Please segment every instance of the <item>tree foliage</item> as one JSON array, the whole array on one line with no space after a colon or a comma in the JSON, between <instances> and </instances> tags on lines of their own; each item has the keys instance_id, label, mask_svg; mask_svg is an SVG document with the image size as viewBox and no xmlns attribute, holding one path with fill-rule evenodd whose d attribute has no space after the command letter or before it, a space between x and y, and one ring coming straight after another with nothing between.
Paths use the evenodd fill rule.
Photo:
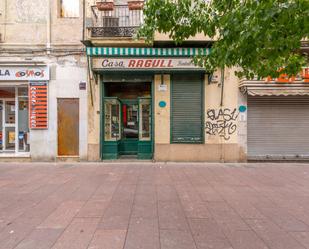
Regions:
<instances>
[{"instance_id":1,"label":"tree foliage","mask_svg":"<svg viewBox=\"0 0 309 249\"><path fill-rule=\"evenodd\" d=\"M308 57L300 52L301 40L309 37L309 0L176 0L147 0L144 10L145 18L144 24L139 31L139 37L145 37L148 42L153 41L155 32L168 33L171 39L180 44L187 39L201 33L215 41L212 46L211 53L206 56L196 58L196 63L204 67L209 71L213 71L217 68L234 67L240 68L235 73L240 77L253 78L254 74L260 77L272 76L277 77L281 72L290 75L296 75L307 62Z\"/></svg>"}]
</instances>

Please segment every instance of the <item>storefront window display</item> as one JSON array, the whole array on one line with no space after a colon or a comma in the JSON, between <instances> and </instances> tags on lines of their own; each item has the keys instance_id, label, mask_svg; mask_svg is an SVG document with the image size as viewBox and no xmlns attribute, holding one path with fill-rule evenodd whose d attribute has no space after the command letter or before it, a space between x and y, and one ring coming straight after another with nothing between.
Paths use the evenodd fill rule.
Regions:
<instances>
[{"instance_id":1,"label":"storefront window display","mask_svg":"<svg viewBox=\"0 0 309 249\"><path fill-rule=\"evenodd\" d=\"M120 139L121 139L120 128L120 103L117 99L111 98L109 99L105 99L104 107L105 115L105 141L116 141Z\"/></svg>"},{"instance_id":2,"label":"storefront window display","mask_svg":"<svg viewBox=\"0 0 309 249\"><path fill-rule=\"evenodd\" d=\"M28 95L28 87L19 87L0 87L0 152L30 152L29 133L29 128Z\"/></svg>"}]
</instances>

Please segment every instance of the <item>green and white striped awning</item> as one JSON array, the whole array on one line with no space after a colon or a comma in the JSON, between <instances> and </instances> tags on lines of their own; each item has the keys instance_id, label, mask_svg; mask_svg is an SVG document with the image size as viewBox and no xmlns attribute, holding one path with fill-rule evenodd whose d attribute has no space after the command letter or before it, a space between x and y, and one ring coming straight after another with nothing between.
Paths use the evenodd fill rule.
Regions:
<instances>
[{"instance_id":1,"label":"green and white striped awning","mask_svg":"<svg viewBox=\"0 0 309 249\"><path fill-rule=\"evenodd\" d=\"M90 56L134 56L141 56L145 57L149 56L174 57L190 57L200 55L206 55L210 53L210 48L129 48L107 47L87 47L87 55Z\"/></svg>"}]
</instances>

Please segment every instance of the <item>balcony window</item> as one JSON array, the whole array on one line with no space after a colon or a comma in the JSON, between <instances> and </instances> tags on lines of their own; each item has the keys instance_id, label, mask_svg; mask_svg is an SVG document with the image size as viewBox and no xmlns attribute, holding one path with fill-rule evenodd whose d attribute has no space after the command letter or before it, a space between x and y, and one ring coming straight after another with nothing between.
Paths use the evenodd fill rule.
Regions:
<instances>
[{"instance_id":1,"label":"balcony window","mask_svg":"<svg viewBox=\"0 0 309 249\"><path fill-rule=\"evenodd\" d=\"M96 5L92 6L92 27L90 27L92 37L133 37L138 29L143 23L143 9L129 9L128 4L119 4L115 3L113 10L104 11L100 11Z\"/></svg>"},{"instance_id":2,"label":"balcony window","mask_svg":"<svg viewBox=\"0 0 309 249\"><path fill-rule=\"evenodd\" d=\"M60 0L60 17L63 18L78 18L79 16L79 0Z\"/></svg>"}]
</instances>

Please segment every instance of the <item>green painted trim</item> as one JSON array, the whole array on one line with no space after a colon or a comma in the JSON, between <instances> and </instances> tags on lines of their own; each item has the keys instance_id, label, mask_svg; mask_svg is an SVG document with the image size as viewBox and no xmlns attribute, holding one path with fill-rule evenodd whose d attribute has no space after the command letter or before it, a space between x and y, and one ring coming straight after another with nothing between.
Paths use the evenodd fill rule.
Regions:
<instances>
[{"instance_id":1,"label":"green painted trim","mask_svg":"<svg viewBox=\"0 0 309 249\"><path fill-rule=\"evenodd\" d=\"M201 74L202 86L202 144L205 144L206 143L205 138L206 138L205 133L205 95L206 97L205 92L205 78L206 74Z\"/></svg>"},{"instance_id":2,"label":"green painted trim","mask_svg":"<svg viewBox=\"0 0 309 249\"><path fill-rule=\"evenodd\" d=\"M104 113L105 111L103 107L104 103L104 94L105 96L104 90L105 86L103 80L99 82L100 94L100 133L99 131L100 137L100 159L103 160L103 147L105 136L103 136L104 132L104 130L102 128L105 120L104 119Z\"/></svg>"},{"instance_id":3,"label":"green painted trim","mask_svg":"<svg viewBox=\"0 0 309 249\"><path fill-rule=\"evenodd\" d=\"M170 139L169 144L172 144L172 134L173 120L172 116L173 110L172 97L173 87L173 83L174 79L173 78L173 74L170 74Z\"/></svg>"},{"instance_id":4,"label":"green painted trim","mask_svg":"<svg viewBox=\"0 0 309 249\"><path fill-rule=\"evenodd\" d=\"M153 154L151 153L139 153L138 155L138 159L141 160L149 160L153 159Z\"/></svg>"},{"instance_id":5,"label":"green painted trim","mask_svg":"<svg viewBox=\"0 0 309 249\"><path fill-rule=\"evenodd\" d=\"M152 131L151 130L152 136L152 159L154 158L155 148L155 116L155 76L154 74L152 79L151 94L151 101L152 113L152 117L151 121L152 123L151 127Z\"/></svg>"},{"instance_id":6,"label":"green painted trim","mask_svg":"<svg viewBox=\"0 0 309 249\"><path fill-rule=\"evenodd\" d=\"M138 98L139 106L139 115L140 113L140 100L146 99L144 100L150 100L151 121L150 134L150 140L139 140L138 143L138 158L141 159L151 159L153 154L153 146L154 148L153 141L153 129L154 125L153 122L153 116L154 114L153 109L152 98L150 97L140 97ZM148 153L148 150L143 150L140 149L141 147L146 148L148 147L149 150L150 147L150 151ZM146 157L144 156L139 156L142 155L147 155ZM140 121L140 118L139 119ZM145 151L147 152L144 152Z\"/></svg>"},{"instance_id":7,"label":"green painted trim","mask_svg":"<svg viewBox=\"0 0 309 249\"><path fill-rule=\"evenodd\" d=\"M111 153L104 153L104 144L111 144L118 143L118 148L119 148L122 139L118 141L105 141L104 130L105 129L104 124L104 103L105 99L117 99L119 102L119 99L114 97L106 97L105 94L105 84L103 78L100 83L100 139L100 154L101 160L109 160L118 159L119 155L121 154L118 149L118 153L117 154ZM154 154L154 143L155 139L154 128L155 123L154 122L154 115L155 117L154 110L154 93L155 95L154 75L155 74L151 73L151 98L151 112L152 110L151 116L152 114L151 121L151 140L149 141L140 141L142 143L151 143L151 153L137 153L141 155L139 156L138 154L138 159L152 159ZM139 103L137 99L137 101L135 100L126 99L120 101L129 103L133 103L131 102ZM124 75L136 75L136 72L128 72ZM120 111L120 118L122 121L122 111ZM142 97L142 99L150 99L149 97ZM114 74L116 74L115 71ZM139 109L139 104L138 107ZM139 138L138 141L139 142Z\"/></svg>"},{"instance_id":8,"label":"green painted trim","mask_svg":"<svg viewBox=\"0 0 309 249\"><path fill-rule=\"evenodd\" d=\"M109 153L105 153L104 155L104 159L101 160L114 160L118 159L118 155L116 154Z\"/></svg>"},{"instance_id":9,"label":"green painted trim","mask_svg":"<svg viewBox=\"0 0 309 249\"><path fill-rule=\"evenodd\" d=\"M87 47L86 50L88 56L120 56L122 57L131 56L162 57L187 57L201 55L206 55L210 54L211 48L179 48L181 47L175 48L141 48L143 47L135 48L129 48L121 47L123 48L115 47Z\"/></svg>"},{"instance_id":10,"label":"green painted trim","mask_svg":"<svg viewBox=\"0 0 309 249\"><path fill-rule=\"evenodd\" d=\"M194 72L199 73L197 72L204 73L205 73L205 68L201 68L197 67L196 68L188 69L147 69L133 69L134 70L133 72L132 69L129 69L93 69L94 72L101 73L119 73L133 73L134 75L134 72L136 73L155 74L163 73L168 74L172 72Z\"/></svg>"}]
</instances>

